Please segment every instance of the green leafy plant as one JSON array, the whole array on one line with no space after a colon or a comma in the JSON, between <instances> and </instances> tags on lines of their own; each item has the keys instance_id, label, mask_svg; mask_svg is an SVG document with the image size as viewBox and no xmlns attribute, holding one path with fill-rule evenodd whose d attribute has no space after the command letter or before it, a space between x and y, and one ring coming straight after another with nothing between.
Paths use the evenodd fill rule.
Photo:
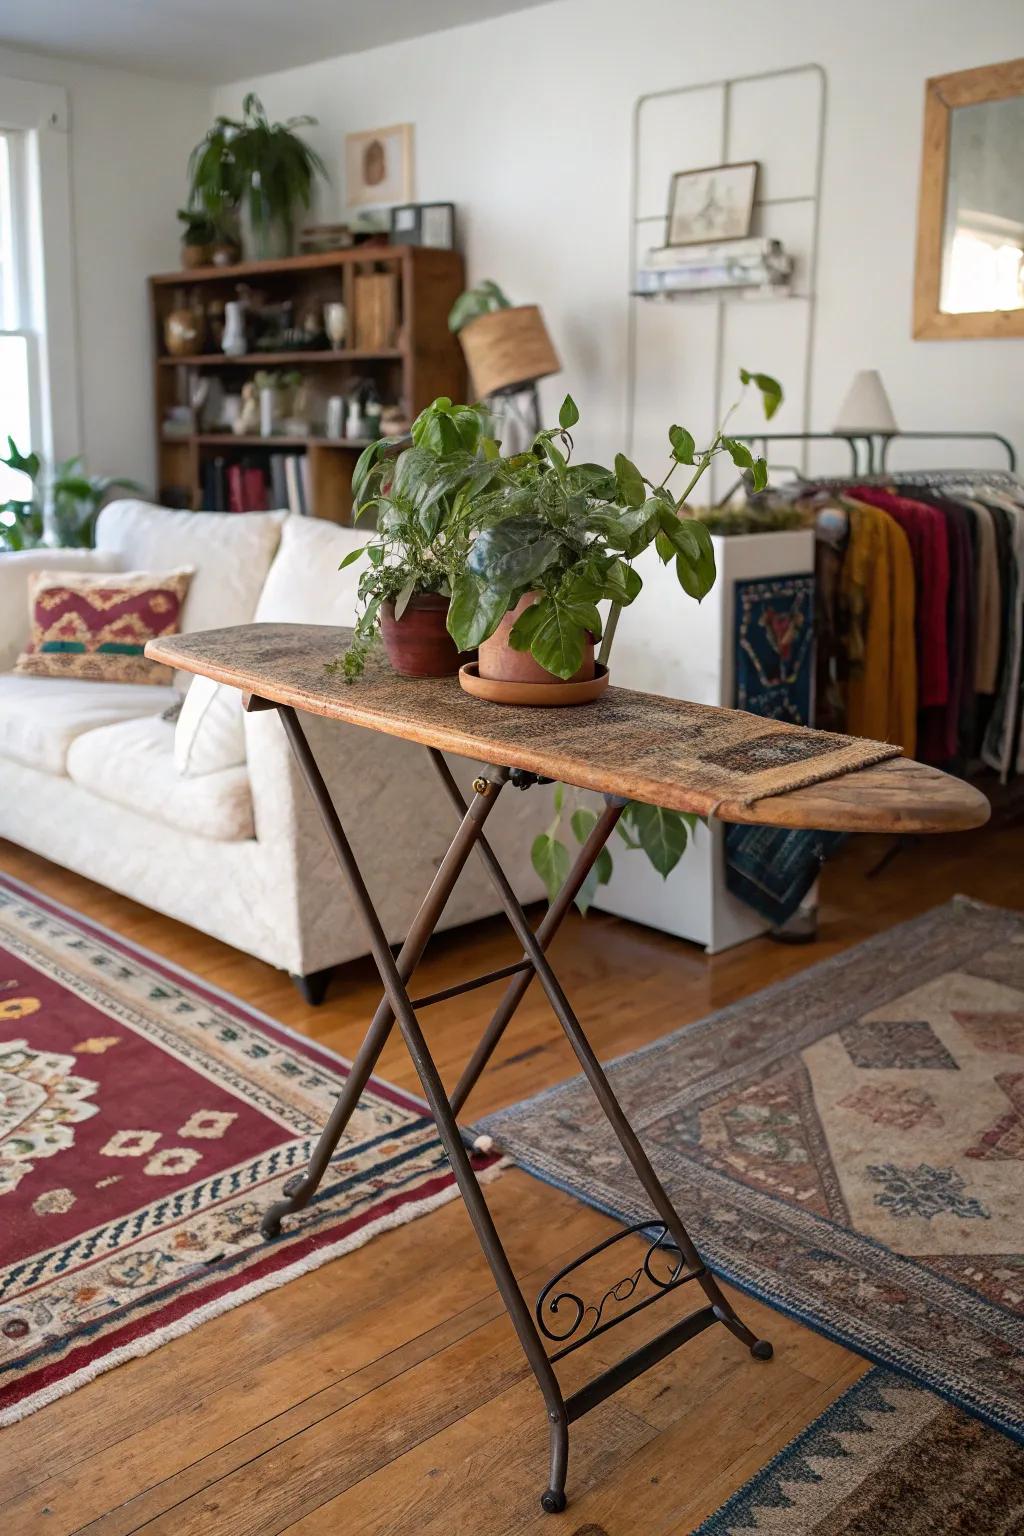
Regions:
<instances>
[{"instance_id":1,"label":"green leafy plant","mask_svg":"<svg viewBox=\"0 0 1024 1536\"><path fill-rule=\"evenodd\" d=\"M37 547L46 539L57 547L92 547L96 520L109 493L116 488L138 492L143 488L132 480L116 477L88 476L84 470L82 458L77 456L57 464L47 476L40 456L35 451L23 456L12 439L8 437L8 457L0 459L10 470L26 474L31 483L32 495L24 500L8 500L0 506L0 550L18 551Z\"/></svg>"},{"instance_id":2,"label":"green leafy plant","mask_svg":"<svg viewBox=\"0 0 1024 1536\"><path fill-rule=\"evenodd\" d=\"M176 215L182 223L182 240L184 244L195 246L209 246L218 238L218 226L216 220L206 211L199 209L180 209Z\"/></svg>"},{"instance_id":3,"label":"green leafy plant","mask_svg":"<svg viewBox=\"0 0 1024 1536\"><path fill-rule=\"evenodd\" d=\"M361 456L352 481L356 518L375 513L378 527L365 546L348 554L343 567L366 553L370 564L358 583L359 608L352 643L335 665L349 682L358 677L376 638L381 605L390 599L399 618L417 591L449 595L448 629L460 650L472 650L495 633L505 614L530 593L533 597L510 631L509 645L531 653L543 668L565 679L579 670L589 637L602 640L599 660L606 665L620 610L636 600L644 586L633 562L653 544L662 563L672 562L682 591L700 602L717 575L708 528L685 513L687 499L717 455L725 453L763 490L768 478L766 463L725 432L736 403L706 449L698 450L693 435L677 424L669 429L670 464L660 480L649 480L624 454L616 454L613 468L572 461L572 430L580 419L575 401L566 395L556 427L539 431L529 451L503 457L484 408L437 400L415 420L410 447L392 439L372 443ZM618 829L627 847L643 849L658 872L667 877L682 856L696 819L636 802L627 807ZM533 842L532 859L552 897L569 869L571 853L560 835L567 790L556 787L554 823ZM767 418L775 414L783 394L774 378L742 370L741 384L759 389ZM578 843L584 842L598 815L572 790L568 823ZM584 910L612 871L612 857L605 849L576 901ZM670 485L681 466L690 470L680 495ZM611 603L605 624L597 604Z\"/></svg>"},{"instance_id":4,"label":"green leafy plant","mask_svg":"<svg viewBox=\"0 0 1024 1536\"><path fill-rule=\"evenodd\" d=\"M448 318L449 330L457 334L462 328L480 316L512 307L511 303L499 286L492 280L487 279L461 294L453 305Z\"/></svg>"},{"instance_id":5,"label":"green leafy plant","mask_svg":"<svg viewBox=\"0 0 1024 1536\"><path fill-rule=\"evenodd\" d=\"M219 115L203 140L193 150L189 164L189 206L205 211L220 227L244 206L255 230L277 222L290 227L296 206L310 207L316 176L327 178L327 169L321 157L295 130L316 124L316 118L301 115L276 124L269 121L259 97L253 91L244 96L241 119Z\"/></svg>"},{"instance_id":6,"label":"green leafy plant","mask_svg":"<svg viewBox=\"0 0 1024 1536\"><path fill-rule=\"evenodd\" d=\"M435 593L451 597L452 583L463 569L469 552L470 526L464 514L473 487L492 478L494 445L485 436L488 418L484 407L457 405L442 396L425 409L411 425L411 445L401 450L403 439L381 439L369 445L359 457L352 481L356 520L374 514L377 524L366 545L350 552L342 563L342 570L366 553L369 563L357 586L359 607L352 640L346 652L331 668L353 682L362 672L377 635L381 605L392 600L399 619L415 593Z\"/></svg>"}]
</instances>

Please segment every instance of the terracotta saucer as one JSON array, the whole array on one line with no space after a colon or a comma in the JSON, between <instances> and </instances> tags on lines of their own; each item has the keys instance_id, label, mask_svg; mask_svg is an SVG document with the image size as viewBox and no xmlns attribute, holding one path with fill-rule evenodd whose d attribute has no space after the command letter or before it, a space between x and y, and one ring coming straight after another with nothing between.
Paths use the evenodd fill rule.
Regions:
<instances>
[{"instance_id":1,"label":"terracotta saucer","mask_svg":"<svg viewBox=\"0 0 1024 1536\"><path fill-rule=\"evenodd\" d=\"M539 707L559 707L583 704L594 701L608 686L608 669L599 663L595 663L595 674L593 678L578 682L531 683L480 678L477 661L464 664L459 671L459 678L462 688L473 696L498 704Z\"/></svg>"}]
</instances>

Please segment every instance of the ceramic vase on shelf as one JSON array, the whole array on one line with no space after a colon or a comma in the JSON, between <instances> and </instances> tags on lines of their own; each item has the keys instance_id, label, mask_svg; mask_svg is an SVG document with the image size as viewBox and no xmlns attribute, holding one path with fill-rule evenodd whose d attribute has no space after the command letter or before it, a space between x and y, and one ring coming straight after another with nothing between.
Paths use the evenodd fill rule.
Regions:
<instances>
[{"instance_id":1,"label":"ceramic vase on shelf","mask_svg":"<svg viewBox=\"0 0 1024 1536\"><path fill-rule=\"evenodd\" d=\"M275 436L280 400L280 391L274 386L260 388L259 397L260 434L263 438Z\"/></svg>"},{"instance_id":2,"label":"ceramic vase on shelf","mask_svg":"<svg viewBox=\"0 0 1024 1536\"><path fill-rule=\"evenodd\" d=\"M244 320L244 304L240 301L232 301L225 304L224 313L224 328L221 346L224 353L233 356L245 355L248 346Z\"/></svg>"},{"instance_id":3,"label":"ceramic vase on shelf","mask_svg":"<svg viewBox=\"0 0 1024 1536\"><path fill-rule=\"evenodd\" d=\"M348 319L346 306L340 302L330 302L324 305L324 328L334 350L340 350L344 347L348 328Z\"/></svg>"},{"instance_id":4,"label":"ceramic vase on shelf","mask_svg":"<svg viewBox=\"0 0 1024 1536\"><path fill-rule=\"evenodd\" d=\"M244 197L241 208L241 235L245 260L280 260L292 254L293 244L293 229L291 217L271 213L263 199ZM253 207L254 200L258 206Z\"/></svg>"}]
</instances>

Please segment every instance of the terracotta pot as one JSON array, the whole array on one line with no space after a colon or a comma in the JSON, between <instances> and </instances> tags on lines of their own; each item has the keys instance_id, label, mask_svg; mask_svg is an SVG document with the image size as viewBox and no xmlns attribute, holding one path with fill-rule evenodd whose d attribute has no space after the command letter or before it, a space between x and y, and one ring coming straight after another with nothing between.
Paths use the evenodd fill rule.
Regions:
<instances>
[{"instance_id":1,"label":"terracotta pot","mask_svg":"<svg viewBox=\"0 0 1024 1536\"><path fill-rule=\"evenodd\" d=\"M206 245L183 243L181 247L182 266L186 269L192 269L209 264L211 257L211 247Z\"/></svg>"},{"instance_id":2,"label":"terracotta pot","mask_svg":"<svg viewBox=\"0 0 1024 1536\"><path fill-rule=\"evenodd\" d=\"M528 683L578 683L594 678L594 641L590 637L585 646L583 665L570 679L562 679L541 666L529 652L515 650L507 645L508 635L519 616L535 600L536 594L528 593L505 615L494 634L480 645L478 655L478 670L480 678L500 681Z\"/></svg>"},{"instance_id":3,"label":"terracotta pot","mask_svg":"<svg viewBox=\"0 0 1024 1536\"><path fill-rule=\"evenodd\" d=\"M436 677L455 675L467 654L459 652L446 627L449 599L438 594L417 594L411 598L400 619L396 619L394 602L385 602L381 608L381 633L386 653L393 670L400 675L411 677Z\"/></svg>"}]
</instances>

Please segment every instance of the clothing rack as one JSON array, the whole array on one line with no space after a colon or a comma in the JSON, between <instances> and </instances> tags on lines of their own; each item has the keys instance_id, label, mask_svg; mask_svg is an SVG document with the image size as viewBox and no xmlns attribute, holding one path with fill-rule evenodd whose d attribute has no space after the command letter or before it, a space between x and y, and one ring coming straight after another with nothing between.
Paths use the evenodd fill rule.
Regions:
<instances>
[{"instance_id":1,"label":"clothing rack","mask_svg":"<svg viewBox=\"0 0 1024 1536\"><path fill-rule=\"evenodd\" d=\"M733 433L733 438L758 448L767 459L769 443L827 441L847 444L851 455L851 470L858 476L886 473L889 450L894 441L909 440L995 442L1006 452L1010 474L1016 470L1016 452L1011 442L1000 433L989 431L967 431L938 430L934 431L898 431L890 433L812 432ZM809 483L824 483L808 473L805 477ZM889 471L889 475L905 478L903 471Z\"/></svg>"}]
</instances>

